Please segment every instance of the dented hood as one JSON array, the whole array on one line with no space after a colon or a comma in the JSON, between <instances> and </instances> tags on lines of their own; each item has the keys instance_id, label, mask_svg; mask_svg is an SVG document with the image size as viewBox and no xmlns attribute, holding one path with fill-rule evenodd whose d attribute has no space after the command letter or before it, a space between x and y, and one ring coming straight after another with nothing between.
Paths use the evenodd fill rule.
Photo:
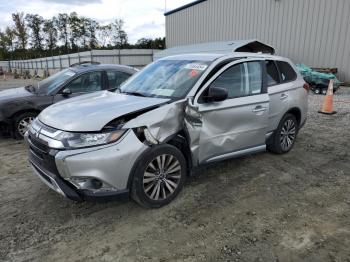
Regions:
<instances>
[{"instance_id":1,"label":"dented hood","mask_svg":"<svg viewBox=\"0 0 350 262\"><path fill-rule=\"evenodd\" d=\"M76 132L95 131L99 131L109 122L117 118L130 113L159 105L168 102L169 99L142 97L120 94L114 93L107 91L102 91L86 95L81 96L63 101L53 105L44 110L39 116L39 120L45 124L54 128L62 130Z\"/></svg>"}]
</instances>

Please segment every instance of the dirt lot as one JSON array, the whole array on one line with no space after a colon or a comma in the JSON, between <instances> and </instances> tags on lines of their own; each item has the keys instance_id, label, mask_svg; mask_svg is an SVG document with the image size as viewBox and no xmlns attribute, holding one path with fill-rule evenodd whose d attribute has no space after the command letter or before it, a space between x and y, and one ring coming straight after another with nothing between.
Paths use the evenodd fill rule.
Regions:
<instances>
[{"instance_id":1,"label":"dirt lot","mask_svg":"<svg viewBox=\"0 0 350 262\"><path fill-rule=\"evenodd\" d=\"M350 261L350 103L334 103L338 114L330 117L316 113L321 106L322 96L309 95L310 109L306 126L301 130L295 147L290 153L281 156L267 153L226 161L205 169L197 176L188 181L183 191L173 203L163 208L155 210L145 210L133 202L87 203L77 203L64 199L49 189L33 175L26 161L26 152L23 143L9 139L0 138L0 261ZM350 89L344 88L335 95L335 100L350 101Z\"/></svg>"}]
</instances>

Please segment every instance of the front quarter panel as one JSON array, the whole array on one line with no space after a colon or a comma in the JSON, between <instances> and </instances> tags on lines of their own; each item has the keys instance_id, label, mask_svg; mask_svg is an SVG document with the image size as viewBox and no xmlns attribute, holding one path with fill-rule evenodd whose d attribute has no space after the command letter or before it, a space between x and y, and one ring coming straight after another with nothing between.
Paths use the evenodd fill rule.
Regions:
<instances>
[{"instance_id":1,"label":"front quarter panel","mask_svg":"<svg viewBox=\"0 0 350 262\"><path fill-rule=\"evenodd\" d=\"M124 128L128 128L147 127L150 132L155 139L161 143L165 141L166 139L180 131L183 128L184 106L187 100L183 99L162 106L158 108L143 114L128 122L124 126Z\"/></svg>"},{"instance_id":2,"label":"front quarter panel","mask_svg":"<svg viewBox=\"0 0 350 262\"><path fill-rule=\"evenodd\" d=\"M10 118L14 115L19 112L23 112L33 110L40 112L41 111L47 107L52 104L52 96L45 96L40 95L36 96L32 96L28 98L15 101L9 102L2 106L3 110L3 114L6 118Z\"/></svg>"}]
</instances>

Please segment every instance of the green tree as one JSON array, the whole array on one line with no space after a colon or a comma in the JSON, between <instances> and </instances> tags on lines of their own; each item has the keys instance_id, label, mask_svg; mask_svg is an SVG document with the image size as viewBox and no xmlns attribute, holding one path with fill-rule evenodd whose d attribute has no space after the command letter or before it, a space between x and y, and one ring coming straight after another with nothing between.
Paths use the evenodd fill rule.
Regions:
<instances>
[{"instance_id":1,"label":"green tree","mask_svg":"<svg viewBox=\"0 0 350 262\"><path fill-rule=\"evenodd\" d=\"M12 18L15 24L15 31L14 31L17 38L18 46L20 49L25 50L27 45L27 41L28 39L26 26L24 18L24 14L22 11L21 13L17 12L19 13L14 13L12 14Z\"/></svg>"},{"instance_id":2,"label":"green tree","mask_svg":"<svg viewBox=\"0 0 350 262\"><path fill-rule=\"evenodd\" d=\"M0 29L0 60L4 60L6 55L6 44L5 33L3 33Z\"/></svg>"},{"instance_id":3,"label":"green tree","mask_svg":"<svg viewBox=\"0 0 350 262\"><path fill-rule=\"evenodd\" d=\"M69 17L68 15L64 13L60 13L59 15L58 13L58 17L55 21L55 27L57 28L59 40L61 40L62 41L65 48L66 52L68 52L69 44Z\"/></svg>"},{"instance_id":4,"label":"green tree","mask_svg":"<svg viewBox=\"0 0 350 262\"><path fill-rule=\"evenodd\" d=\"M96 34L99 27L99 23L92 19L90 19L88 18L86 22L87 30L88 33L87 33L89 41L89 46L92 50L92 48L96 48L98 46L98 42Z\"/></svg>"},{"instance_id":5,"label":"green tree","mask_svg":"<svg viewBox=\"0 0 350 262\"><path fill-rule=\"evenodd\" d=\"M165 47L165 38L158 38L154 39L148 38L141 38L136 42L135 47L139 48L150 49L164 49Z\"/></svg>"},{"instance_id":6,"label":"green tree","mask_svg":"<svg viewBox=\"0 0 350 262\"><path fill-rule=\"evenodd\" d=\"M37 14L28 14L25 16L25 20L27 23L28 28L30 28L31 32L30 36L31 40L31 44L34 49L41 50L43 49L42 41L43 41L42 29L44 21L43 17L42 17Z\"/></svg>"},{"instance_id":7,"label":"green tree","mask_svg":"<svg viewBox=\"0 0 350 262\"><path fill-rule=\"evenodd\" d=\"M121 19L116 19L112 25L111 24L112 30L112 35L113 43L117 48L121 48L126 45L127 45L128 41L128 37L127 34L123 28L124 28L124 21Z\"/></svg>"},{"instance_id":8,"label":"green tree","mask_svg":"<svg viewBox=\"0 0 350 262\"><path fill-rule=\"evenodd\" d=\"M8 25L5 30L5 43L8 49L12 52L14 51L15 32L15 30L14 29L9 27Z\"/></svg>"},{"instance_id":9,"label":"green tree","mask_svg":"<svg viewBox=\"0 0 350 262\"><path fill-rule=\"evenodd\" d=\"M45 33L44 38L46 45L47 49L51 51L52 52L57 45L57 40L58 34L56 26L57 22L56 16L51 19L48 19L44 21L43 32Z\"/></svg>"},{"instance_id":10,"label":"green tree","mask_svg":"<svg viewBox=\"0 0 350 262\"><path fill-rule=\"evenodd\" d=\"M78 48L78 42L80 39L82 35L81 32L82 32L81 27L81 20L78 16L76 12L71 12L73 13L70 13L68 21L69 22L70 34L70 39L71 47L74 51L75 50Z\"/></svg>"},{"instance_id":11,"label":"green tree","mask_svg":"<svg viewBox=\"0 0 350 262\"><path fill-rule=\"evenodd\" d=\"M108 25L100 26L98 28L98 36L102 47L106 47L110 42L110 37L112 34L112 25L110 24L106 24Z\"/></svg>"}]
</instances>

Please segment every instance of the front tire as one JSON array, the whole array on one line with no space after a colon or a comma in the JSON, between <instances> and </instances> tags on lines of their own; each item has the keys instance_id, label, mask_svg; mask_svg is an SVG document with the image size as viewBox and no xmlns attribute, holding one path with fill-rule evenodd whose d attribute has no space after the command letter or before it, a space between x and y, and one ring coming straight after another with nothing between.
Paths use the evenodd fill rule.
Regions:
<instances>
[{"instance_id":1,"label":"front tire","mask_svg":"<svg viewBox=\"0 0 350 262\"><path fill-rule=\"evenodd\" d=\"M274 153L281 154L283 154L289 152L293 147L297 136L298 130L298 123L295 116L292 114L286 114L282 119L279 124L277 128L272 136L271 142L267 145L268 150Z\"/></svg>"},{"instance_id":2,"label":"front tire","mask_svg":"<svg viewBox=\"0 0 350 262\"><path fill-rule=\"evenodd\" d=\"M20 114L14 118L14 123L13 132L14 138L19 139L23 139L25 133L28 129L33 120L36 118L37 114L33 112L27 112Z\"/></svg>"},{"instance_id":3,"label":"front tire","mask_svg":"<svg viewBox=\"0 0 350 262\"><path fill-rule=\"evenodd\" d=\"M186 161L180 150L173 146L164 143L163 145L155 146L140 158L135 169L134 174L131 192L131 195L134 200L141 205L147 208L158 208L168 204L176 197L183 187L186 177L186 172L187 168Z\"/></svg>"}]
</instances>

